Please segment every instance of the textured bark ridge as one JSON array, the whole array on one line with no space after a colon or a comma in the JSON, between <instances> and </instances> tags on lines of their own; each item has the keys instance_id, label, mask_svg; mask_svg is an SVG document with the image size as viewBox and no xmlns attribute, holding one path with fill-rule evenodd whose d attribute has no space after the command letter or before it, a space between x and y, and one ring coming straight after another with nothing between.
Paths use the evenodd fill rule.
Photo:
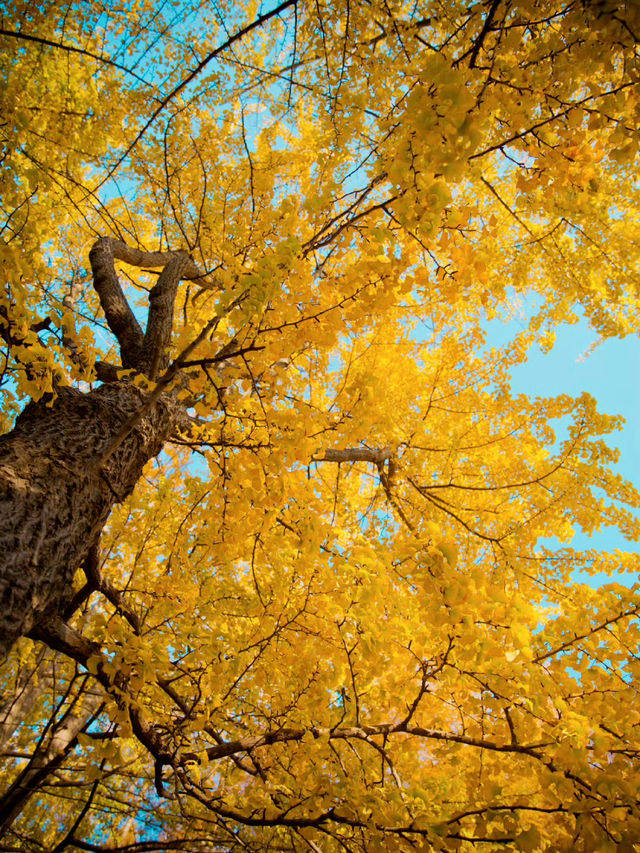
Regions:
<instances>
[{"instance_id":1,"label":"textured bark ridge","mask_svg":"<svg viewBox=\"0 0 640 853\"><path fill-rule=\"evenodd\" d=\"M182 411L171 393L155 394L151 400L130 381L109 381L86 394L63 388L52 404L30 402L19 416L12 432L0 438L0 660L4 658L17 638L57 616L70 595L73 576L95 544L114 504L131 493L146 463L158 453L175 428ZM154 377L169 363L166 355L171 336L174 299L180 278L194 277L194 264L185 253L146 253L131 249L118 241L103 238L92 248L91 257L94 279L109 324L119 342L122 364ZM147 333L143 334L126 301L114 271L113 256L142 265L165 265L151 296Z\"/></svg>"}]
</instances>

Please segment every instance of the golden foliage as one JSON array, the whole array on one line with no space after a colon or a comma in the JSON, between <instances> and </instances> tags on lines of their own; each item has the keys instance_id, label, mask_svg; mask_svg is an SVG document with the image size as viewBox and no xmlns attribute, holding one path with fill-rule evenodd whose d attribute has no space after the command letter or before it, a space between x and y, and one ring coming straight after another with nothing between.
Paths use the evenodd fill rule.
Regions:
<instances>
[{"instance_id":1,"label":"golden foliage","mask_svg":"<svg viewBox=\"0 0 640 853\"><path fill-rule=\"evenodd\" d=\"M597 589L575 581L577 571L635 576L638 554L572 550L572 533L610 525L637 542L639 494L611 470L617 456L602 438L621 426L588 396L535 399L511 393L510 369L580 310L605 338L639 332L639 5L560 0L283 2L275 15L256 4L139 3L13 4L0 28L2 139L2 403L5 432L27 398L53 393L57 384L94 382L93 362L113 360L113 346L87 272L88 250L99 233L151 250L187 249L207 277L179 287L170 357L176 360L215 316L221 321L190 355L180 391L194 422L148 467L133 496L115 510L101 540L101 570L109 585L77 600L69 624L98 649L92 656L55 656L25 638L3 669L5 806L20 805L4 827L11 850L412 850L631 851L640 847L638 674L640 587L611 582ZM503 348L487 348L485 325L518 296L537 306L527 329ZM155 275L121 267L134 312L144 306ZM74 714L82 724L64 752L56 754L56 732ZM21 726L7 723L18 707Z\"/></svg>"}]
</instances>

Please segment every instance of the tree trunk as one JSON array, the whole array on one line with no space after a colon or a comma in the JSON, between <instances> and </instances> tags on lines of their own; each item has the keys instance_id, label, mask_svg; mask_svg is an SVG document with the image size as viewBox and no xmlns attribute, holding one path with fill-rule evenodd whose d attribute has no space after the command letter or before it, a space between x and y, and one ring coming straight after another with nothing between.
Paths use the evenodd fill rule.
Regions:
<instances>
[{"instance_id":1,"label":"tree trunk","mask_svg":"<svg viewBox=\"0 0 640 853\"><path fill-rule=\"evenodd\" d=\"M170 395L163 395L139 417L123 439L105 459L102 455L124 425L143 406L145 395L130 382L109 382L85 394L65 388L50 406L42 401L28 404L18 418L12 432L0 438L0 659L4 658L17 638L58 614L71 593L73 576L100 535L114 504L130 494L147 461L156 456L175 426L175 406Z\"/></svg>"},{"instance_id":2,"label":"tree trunk","mask_svg":"<svg viewBox=\"0 0 640 853\"><path fill-rule=\"evenodd\" d=\"M144 252L113 238L100 237L89 252L93 281L107 324L120 345L120 367L155 383L155 390L147 395L132 382L118 378L119 365L96 364L96 372L105 384L85 394L69 388L61 388L53 403L31 402L23 409L12 432L0 438L0 662L7 654L17 638L60 618L65 602L70 598L73 576L96 543L114 504L129 496L148 461L157 455L179 422L184 425L185 412L168 387L177 372L177 365L169 366L175 297L181 279L205 279L187 252ZM114 260L138 267L163 267L150 293L146 328L143 332L123 292L115 269ZM73 289L63 304L72 311L79 294ZM215 324L215 319L185 351L192 349ZM0 326L0 334L11 347L11 333ZM77 348L71 340L67 345L73 359L78 357Z\"/></svg>"}]
</instances>

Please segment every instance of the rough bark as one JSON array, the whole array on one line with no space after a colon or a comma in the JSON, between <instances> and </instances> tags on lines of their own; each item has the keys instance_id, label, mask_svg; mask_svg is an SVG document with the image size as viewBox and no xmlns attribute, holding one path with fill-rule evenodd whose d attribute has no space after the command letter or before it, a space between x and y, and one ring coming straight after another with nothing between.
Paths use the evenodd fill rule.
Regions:
<instances>
[{"instance_id":1,"label":"rough bark","mask_svg":"<svg viewBox=\"0 0 640 853\"><path fill-rule=\"evenodd\" d=\"M29 404L19 417L13 431L0 439L0 656L4 656L18 637L30 631L39 619L46 619L57 614L70 592L74 574L96 542L114 504L129 496L147 461L158 454L174 427L170 404L162 399L143 415L115 451L101 465L97 460L124 423L141 408L144 401L142 393L130 383L108 383L86 394L63 392L50 407L42 402Z\"/></svg>"},{"instance_id":2,"label":"rough bark","mask_svg":"<svg viewBox=\"0 0 640 853\"><path fill-rule=\"evenodd\" d=\"M149 397L130 381L109 381L85 394L63 387L53 402L30 402L18 418L12 432L0 438L0 660L4 658L17 638L59 616L70 594L73 576L97 541L114 504L130 495L146 463L158 454L183 414L171 393L154 393ZM108 323L119 343L122 365L154 378L169 365L167 352L171 339L175 295L180 279L197 277L198 271L187 253L146 253L109 238L98 239L90 254L93 279ZM125 298L114 268L114 257L141 266L164 266L156 285L152 290L146 334L142 331Z\"/></svg>"}]
</instances>

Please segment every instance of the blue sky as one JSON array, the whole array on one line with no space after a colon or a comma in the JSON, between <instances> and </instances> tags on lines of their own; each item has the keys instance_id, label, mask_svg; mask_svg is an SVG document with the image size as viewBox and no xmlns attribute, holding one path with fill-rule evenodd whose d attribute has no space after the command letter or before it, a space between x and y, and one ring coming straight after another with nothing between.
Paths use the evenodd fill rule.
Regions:
<instances>
[{"instance_id":1,"label":"blue sky","mask_svg":"<svg viewBox=\"0 0 640 853\"><path fill-rule=\"evenodd\" d=\"M590 346L598 341L598 336L584 319L574 325L562 325L557 330L555 347L548 353L542 353L536 345L530 350L528 362L513 368L512 375L514 391L535 396L554 396L560 394L578 395L586 391L598 401L598 409L604 413L622 415L625 419L624 429L606 436L607 443L620 449L620 458L615 471L640 489L640 351L640 340L633 335L623 339L605 339L590 353ZM609 551L616 548L640 551L640 543L630 543L615 531L605 529L591 537L577 533L570 545ZM502 340L508 339L514 331L524 328L525 319L509 321L500 329L496 323L491 323L490 344L494 335Z\"/></svg>"}]
</instances>

